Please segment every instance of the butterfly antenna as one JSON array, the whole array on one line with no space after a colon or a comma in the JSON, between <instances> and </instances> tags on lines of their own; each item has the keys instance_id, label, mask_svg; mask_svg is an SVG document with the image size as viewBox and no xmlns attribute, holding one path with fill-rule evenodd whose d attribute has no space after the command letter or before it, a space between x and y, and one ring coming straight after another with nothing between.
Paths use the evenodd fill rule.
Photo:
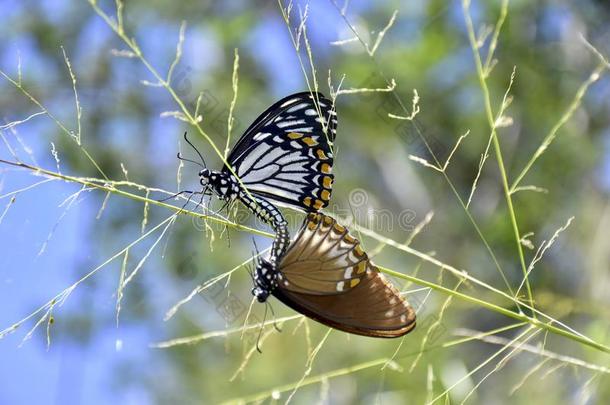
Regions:
<instances>
[{"instance_id":1,"label":"butterfly antenna","mask_svg":"<svg viewBox=\"0 0 610 405\"><path fill-rule=\"evenodd\" d=\"M185 159L179 151L177 154L177 158L180 160L185 161L196 164L204 168L206 167L199 162L186 158Z\"/></svg>"},{"instance_id":2,"label":"butterfly antenna","mask_svg":"<svg viewBox=\"0 0 610 405\"><path fill-rule=\"evenodd\" d=\"M264 316L263 321L260 326L256 344L256 348L258 352L262 354L262 350L260 348L260 343L262 332L262 331L264 328L266 320L267 314L267 306L265 306Z\"/></svg>"},{"instance_id":3,"label":"butterfly antenna","mask_svg":"<svg viewBox=\"0 0 610 405\"><path fill-rule=\"evenodd\" d=\"M204 165L202 165L205 169L207 166L204 159L202 155L199 151L188 138L187 136L187 132L185 130L184 137L185 141L192 147L199 156L203 164Z\"/></svg>"}]
</instances>

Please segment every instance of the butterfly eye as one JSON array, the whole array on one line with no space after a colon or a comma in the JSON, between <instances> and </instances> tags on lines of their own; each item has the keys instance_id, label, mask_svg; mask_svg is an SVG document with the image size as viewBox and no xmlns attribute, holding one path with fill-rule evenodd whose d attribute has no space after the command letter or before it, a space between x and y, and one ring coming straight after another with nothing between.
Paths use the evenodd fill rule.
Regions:
<instances>
[{"instance_id":1,"label":"butterfly eye","mask_svg":"<svg viewBox=\"0 0 610 405\"><path fill-rule=\"evenodd\" d=\"M257 296L258 301L262 303L266 301L269 295L267 291L261 290L261 293Z\"/></svg>"},{"instance_id":2,"label":"butterfly eye","mask_svg":"<svg viewBox=\"0 0 610 405\"><path fill-rule=\"evenodd\" d=\"M267 299L269 296L269 292L259 287L256 287L251 290L252 294L256 298L259 303L264 303Z\"/></svg>"}]
</instances>

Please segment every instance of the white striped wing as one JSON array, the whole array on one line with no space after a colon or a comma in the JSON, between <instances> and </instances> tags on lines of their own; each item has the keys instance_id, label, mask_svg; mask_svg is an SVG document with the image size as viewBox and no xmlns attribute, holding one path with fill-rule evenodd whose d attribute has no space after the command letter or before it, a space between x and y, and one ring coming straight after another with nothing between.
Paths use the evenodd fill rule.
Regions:
<instances>
[{"instance_id":1,"label":"white striped wing","mask_svg":"<svg viewBox=\"0 0 610 405\"><path fill-rule=\"evenodd\" d=\"M291 95L279 101L258 117L238 142L229 156L228 161L249 191L261 195L274 202L307 211L316 211L327 205L331 195L333 179L332 170L333 159L332 145L336 132L336 115L332 102L319 93L304 92ZM228 171L226 167L222 169Z\"/></svg>"}]
</instances>

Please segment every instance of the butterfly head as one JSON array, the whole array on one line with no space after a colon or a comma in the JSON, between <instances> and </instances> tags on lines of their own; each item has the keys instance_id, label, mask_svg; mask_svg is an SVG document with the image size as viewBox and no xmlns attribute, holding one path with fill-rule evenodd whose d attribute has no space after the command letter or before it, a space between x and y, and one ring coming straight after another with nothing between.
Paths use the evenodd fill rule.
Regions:
<instances>
[{"instance_id":1,"label":"butterfly head","mask_svg":"<svg viewBox=\"0 0 610 405\"><path fill-rule=\"evenodd\" d=\"M278 273L273 263L265 259L260 259L257 263L253 278L254 280L254 288L252 289L252 293L260 303L264 303L278 285Z\"/></svg>"},{"instance_id":2,"label":"butterfly head","mask_svg":"<svg viewBox=\"0 0 610 405\"><path fill-rule=\"evenodd\" d=\"M199 171L200 184L204 187L205 193L208 194L210 190L216 194L219 198L227 200L233 199L237 194L238 189L235 183L229 174L221 171L210 170L206 168Z\"/></svg>"},{"instance_id":3,"label":"butterfly head","mask_svg":"<svg viewBox=\"0 0 610 405\"><path fill-rule=\"evenodd\" d=\"M200 178L200 181L201 185L205 186L210 183L211 175L211 170L205 168L201 170L200 170L198 174Z\"/></svg>"},{"instance_id":4,"label":"butterfly head","mask_svg":"<svg viewBox=\"0 0 610 405\"><path fill-rule=\"evenodd\" d=\"M270 294L270 292L260 287L254 287L252 290L252 295L255 296L258 302L263 303L265 302Z\"/></svg>"}]
</instances>

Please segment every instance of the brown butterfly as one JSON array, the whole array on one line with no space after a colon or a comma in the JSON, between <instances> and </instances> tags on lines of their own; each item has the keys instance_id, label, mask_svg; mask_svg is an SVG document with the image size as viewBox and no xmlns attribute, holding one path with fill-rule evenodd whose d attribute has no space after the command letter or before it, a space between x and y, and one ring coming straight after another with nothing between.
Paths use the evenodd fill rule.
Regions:
<instances>
[{"instance_id":1,"label":"brown butterfly","mask_svg":"<svg viewBox=\"0 0 610 405\"><path fill-rule=\"evenodd\" d=\"M325 325L347 332L364 336L392 338L404 335L414 329L416 316L414 310L371 261L362 249L358 240L350 235L347 229L332 218L320 213L307 215L301 228L283 256L259 260L253 277L255 286L252 292L259 302L265 302L269 295L272 295L293 309Z\"/></svg>"}]
</instances>

